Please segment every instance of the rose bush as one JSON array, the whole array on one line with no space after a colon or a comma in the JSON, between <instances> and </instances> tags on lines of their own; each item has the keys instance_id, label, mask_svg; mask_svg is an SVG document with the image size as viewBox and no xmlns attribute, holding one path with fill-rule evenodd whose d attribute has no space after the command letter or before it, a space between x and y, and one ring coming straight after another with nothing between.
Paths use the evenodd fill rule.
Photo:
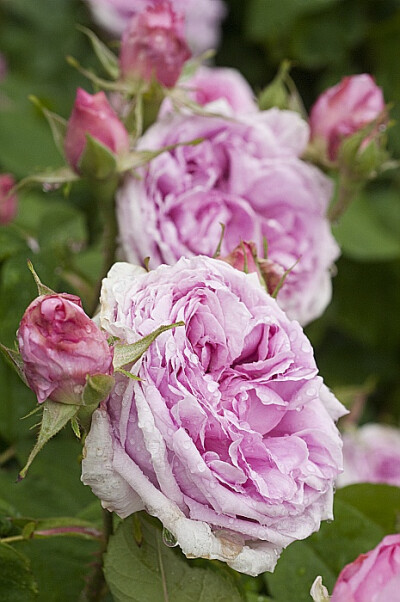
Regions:
<instances>
[{"instance_id":1,"label":"rose bush","mask_svg":"<svg viewBox=\"0 0 400 602\"><path fill-rule=\"evenodd\" d=\"M222 0L171 0L172 6L176 12L185 14L186 23L186 36L193 51L197 54L216 47L218 43L220 34L220 23L226 12ZM130 18L149 7L158 5L163 0L87 0L95 18L102 27L114 35L120 36L127 25Z\"/></svg>"},{"instance_id":2,"label":"rose bush","mask_svg":"<svg viewBox=\"0 0 400 602\"><path fill-rule=\"evenodd\" d=\"M240 117L232 118L169 114L149 129L139 142L138 149L155 149L200 138L204 140L200 144L181 147L163 153L139 172L140 178L128 177L117 195L117 209L123 249L129 261L140 264L147 255L153 267L163 262L173 264L179 257L199 254L214 255L221 234L220 222L226 226L220 254L227 255L243 240L253 241L260 253L263 247L263 235L268 239L268 259L287 269L293 268L279 294L279 303L291 317L305 324L321 314L331 298L331 266L339 253L325 215L332 193L332 182L317 169L299 158L308 141L308 126L295 112L274 110L250 113ZM232 117L232 109L221 100L206 106L211 110L222 112Z\"/></svg>"},{"instance_id":3,"label":"rose bush","mask_svg":"<svg viewBox=\"0 0 400 602\"><path fill-rule=\"evenodd\" d=\"M141 378L138 382L117 374L117 383L109 399L94 413L82 467L82 479L102 501L104 507L124 517L143 508L158 518L176 539L187 556L218 558L237 570L254 575L273 569L280 550L294 540L304 538L319 528L320 521L332 517L333 484L342 465L341 440L334 422L345 410L319 378L311 346L298 323L290 320L260 285L256 274L246 274L221 261L204 256L190 259L181 258L175 266L162 266L151 272L129 264L115 264L102 285L100 323L109 334L131 343L163 324L183 321L186 325L160 335L131 371Z\"/></svg>"},{"instance_id":4,"label":"rose bush","mask_svg":"<svg viewBox=\"0 0 400 602\"><path fill-rule=\"evenodd\" d=\"M338 485L343 486L358 482L383 483L400 487L400 431L396 428L385 425L370 423L355 430L344 433L343 438L344 471L338 480Z\"/></svg>"},{"instance_id":5,"label":"rose bush","mask_svg":"<svg viewBox=\"0 0 400 602\"><path fill-rule=\"evenodd\" d=\"M99 328L83 311L80 298L70 294L39 295L27 308L21 321L17 334L20 353L24 364L24 373L30 387L35 393L40 403L49 398L54 401L79 404L87 375L104 374L111 374L113 353L108 344L106 337Z\"/></svg>"},{"instance_id":6,"label":"rose bush","mask_svg":"<svg viewBox=\"0 0 400 602\"><path fill-rule=\"evenodd\" d=\"M386 536L379 545L367 553L359 556L356 560L345 567L340 573L331 597L331 602L394 602L399 599L400 577L400 534Z\"/></svg>"}]
</instances>

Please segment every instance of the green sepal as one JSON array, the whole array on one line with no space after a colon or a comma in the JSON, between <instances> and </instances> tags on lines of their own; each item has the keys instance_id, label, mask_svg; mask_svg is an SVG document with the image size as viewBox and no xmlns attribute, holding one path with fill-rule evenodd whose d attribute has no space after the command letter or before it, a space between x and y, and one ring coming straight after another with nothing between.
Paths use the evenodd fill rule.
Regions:
<instances>
[{"instance_id":1,"label":"green sepal","mask_svg":"<svg viewBox=\"0 0 400 602\"><path fill-rule=\"evenodd\" d=\"M28 268L32 274L36 284L38 290L38 294L39 296L46 295L52 295L57 294L57 293L42 283L33 266L32 262L29 259L27 262Z\"/></svg>"},{"instance_id":2,"label":"green sepal","mask_svg":"<svg viewBox=\"0 0 400 602\"><path fill-rule=\"evenodd\" d=\"M29 99L42 113L46 119L50 127L53 136L54 142L61 155L64 157L64 141L66 133L67 127L67 121L60 116L47 109L36 96L30 94Z\"/></svg>"},{"instance_id":3,"label":"green sepal","mask_svg":"<svg viewBox=\"0 0 400 602\"><path fill-rule=\"evenodd\" d=\"M86 35L89 39L96 55L99 61L109 76L115 80L119 78L119 69L118 60L114 53L97 37L93 31L81 25L76 25L77 29Z\"/></svg>"},{"instance_id":4,"label":"green sepal","mask_svg":"<svg viewBox=\"0 0 400 602\"><path fill-rule=\"evenodd\" d=\"M295 84L289 74L291 67L290 61L286 60L281 63L278 73L269 85L265 87L260 94L258 100L260 110L267 110L271 108L286 109L298 112L306 119L306 112Z\"/></svg>"},{"instance_id":5,"label":"green sepal","mask_svg":"<svg viewBox=\"0 0 400 602\"><path fill-rule=\"evenodd\" d=\"M6 360L17 373L26 386L30 387L29 386L24 373L24 367L22 359L20 354L18 351L11 349L0 343L0 351L3 355Z\"/></svg>"},{"instance_id":6,"label":"green sepal","mask_svg":"<svg viewBox=\"0 0 400 602\"><path fill-rule=\"evenodd\" d=\"M118 164L117 169L118 173L123 173L130 170L139 168L165 152L168 152L182 146L195 146L203 142L204 138L197 138L190 141L169 145L155 151L151 150L134 151L122 157L118 157Z\"/></svg>"},{"instance_id":7,"label":"green sepal","mask_svg":"<svg viewBox=\"0 0 400 602\"><path fill-rule=\"evenodd\" d=\"M26 475L28 470L34 459L48 441L60 431L77 413L79 409L77 405L54 402L48 399L43 404L43 411L38 438L36 443L29 456L26 464L19 474L19 480L22 480Z\"/></svg>"},{"instance_id":8,"label":"green sepal","mask_svg":"<svg viewBox=\"0 0 400 602\"><path fill-rule=\"evenodd\" d=\"M102 180L106 179L115 174L117 167L116 155L111 150L89 134L86 134L86 143L85 148L78 165L79 170L82 175L86 177Z\"/></svg>"},{"instance_id":9,"label":"green sepal","mask_svg":"<svg viewBox=\"0 0 400 602\"><path fill-rule=\"evenodd\" d=\"M113 363L114 369L118 369L129 364L132 364L139 360L142 355L146 352L152 342L161 334L173 328L186 325L182 322L178 322L168 325L163 325L148 335L133 344L121 345L117 344L114 348L114 356Z\"/></svg>"},{"instance_id":10,"label":"green sepal","mask_svg":"<svg viewBox=\"0 0 400 602\"><path fill-rule=\"evenodd\" d=\"M282 287L286 279L289 274L295 267L298 263L300 261L301 257L299 257L295 263L289 268L285 271L271 295L272 298L276 299L278 294Z\"/></svg>"},{"instance_id":11,"label":"green sepal","mask_svg":"<svg viewBox=\"0 0 400 602\"><path fill-rule=\"evenodd\" d=\"M115 380L112 376L104 374L87 375L86 379L86 383L82 393L82 404L79 408L77 416L79 423L86 432L89 430L91 422L91 417L93 413L97 408L101 401L105 400L110 393L115 383Z\"/></svg>"},{"instance_id":12,"label":"green sepal","mask_svg":"<svg viewBox=\"0 0 400 602\"><path fill-rule=\"evenodd\" d=\"M133 380L141 382L142 380L142 379L135 375L121 368L119 368L115 370L115 372L120 373L129 378L132 380Z\"/></svg>"}]
</instances>

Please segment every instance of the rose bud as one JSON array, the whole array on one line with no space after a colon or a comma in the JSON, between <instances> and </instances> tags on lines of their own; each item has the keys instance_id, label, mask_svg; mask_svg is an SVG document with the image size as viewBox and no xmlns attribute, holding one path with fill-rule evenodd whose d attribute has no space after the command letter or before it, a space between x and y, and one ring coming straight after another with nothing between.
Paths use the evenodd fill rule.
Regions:
<instances>
[{"instance_id":1,"label":"rose bud","mask_svg":"<svg viewBox=\"0 0 400 602\"><path fill-rule=\"evenodd\" d=\"M14 177L10 174L0 174L0 224L4 225L8 223L13 220L16 214L17 210L17 196L14 194L9 194L12 189L15 185Z\"/></svg>"},{"instance_id":2,"label":"rose bud","mask_svg":"<svg viewBox=\"0 0 400 602\"><path fill-rule=\"evenodd\" d=\"M224 257L217 257L239 270L247 273L258 272L256 261L257 255L257 248L254 242L248 242L242 241L230 254Z\"/></svg>"},{"instance_id":3,"label":"rose bud","mask_svg":"<svg viewBox=\"0 0 400 602\"><path fill-rule=\"evenodd\" d=\"M87 143L86 135L89 135L106 147L115 155L125 155L129 150L129 134L111 107L104 92L92 95L78 87L74 106L68 122L65 140L65 154L68 161L75 171L80 172L80 161L84 153Z\"/></svg>"},{"instance_id":4,"label":"rose bud","mask_svg":"<svg viewBox=\"0 0 400 602\"><path fill-rule=\"evenodd\" d=\"M400 534L386 536L376 547L365 554L361 554L355 561L345 566L339 575L329 602L386 602L399 600L400 578Z\"/></svg>"},{"instance_id":5,"label":"rose bud","mask_svg":"<svg viewBox=\"0 0 400 602\"><path fill-rule=\"evenodd\" d=\"M277 263L269 259L258 259L259 266L259 270L263 279L266 284L268 292L272 294L276 291L277 287L283 282L282 280L285 274L285 271L283 267Z\"/></svg>"},{"instance_id":6,"label":"rose bud","mask_svg":"<svg viewBox=\"0 0 400 602\"><path fill-rule=\"evenodd\" d=\"M123 34L119 60L122 79L143 80L148 83L154 79L164 86L169 88L174 86L180 75L184 63L191 55L190 51L184 36L184 17L174 12L169 2L162 2L154 7L150 7L145 11L136 15L132 18Z\"/></svg>"},{"instance_id":7,"label":"rose bud","mask_svg":"<svg viewBox=\"0 0 400 602\"><path fill-rule=\"evenodd\" d=\"M106 336L90 318L83 311L80 298L69 294L40 295L28 307L21 321L18 332L19 349L24 365L24 373L31 388L36 394L40 404L48 398L57 402L81 404L81 396L87 375L104 374L111 374L113 353L107 342Z\"/></svg>"},{"instance_id":8,"label":"rose bud","mask_svg":"<svg viewBox=\"0 0 400 602\"><path fill-rule=\"evenodd\" d=\"M383 112L385 105L382 90L375 83L374 79L369 74L361 74L343 78L341 82L322 93L311 109L310 118L311 140L318 149L322 149L329 160L333 162L337 159L339 150L342 140L357 132L373 121Z\"/></svg>"},{"instance_id":9,"label":"rose bud","mask_svg":"<svg viewBox=\"0 0 400 602\"><path fill-rule=\"evenodd\" d=\"M345 486L350 484L363 482L372 483L382 483L400 487L400 430L391 426L371 423L354 430L343 433L344 472L338 479L338 486Z\"/></svg>"}]
</instances>

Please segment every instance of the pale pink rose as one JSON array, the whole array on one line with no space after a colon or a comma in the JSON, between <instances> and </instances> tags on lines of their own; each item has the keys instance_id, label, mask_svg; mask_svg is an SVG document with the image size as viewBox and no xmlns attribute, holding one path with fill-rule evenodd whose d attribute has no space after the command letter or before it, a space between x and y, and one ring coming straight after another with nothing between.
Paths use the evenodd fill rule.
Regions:
<instances>
[{"instance_id":1,"label":"pale pink rose","mask_svg":"<svg viewBox=\"0 0 400 602\"><path fill-rule=\"evenodd\" d=\"M376 84L373 78L367 74L344 77L340 83L322 93L313 106L310 113L311 140L326 153L330 161L336 161L340 145L343 139L353 134L376 119L383 112L385 105L382 90Z\"/></svg>"},{"instance_id":2,"label":"pale pink rose","mask_svg":"<svg viewBox=\"0 0 400 602\"><path fill-rule=\"evenodd\" d=\"M344 446L344 471L338 480L338 487L360 482L383 483L400 487L400 433L399 429L385 425L370 423L352 431L345 432L343 436Z\"/></svg>"},{"instance_id":3,"label":"pale pink rose","mask_svg":"<svg viewBox=\"0 0 400 602\"><path fill-rule=\"evenodd\" d=\"M130 344L162 325L183 321L184 325L160 335L132 370L142 380L136 381L117 375L117 383L109 399L94 413L82 467L82 479L101 500L104 507L123 517L143 508L159 519L175 538L187 556L222 559L236 570L254 575L273 569L281 548L318 530L321 520L332 518L333 485L342 463L341 439L333 421L346 411L323 383L316 366L311 345L298 323L290 320L260 285L256 274L246 274L217 259L201 256L190 259L182 258L173 266L163 265L148 273L129 264L116 264L102 284L100 323L108 333Z\"/></svg>"},{"instance_id":4,"label":"pale pink rose","mask_svg":"<svg viewBox=\"0 0 400 602\"><path fill-rule=\"evenodd\" d=\"M16 215L17 211L18 199L16 194L10 194L10 192L16 184L15 180L11 174L0 174L0 225L5 225L12 221Z\"/></svg>"},{"instance_id":5,"label":"pale pink rose","mask_svg":"<svg viewBox=\"0 0 400 602\"><path fill-rule=\"evenodd\" d=\"M332 182L319 170L299 158L308 141L308 125L294 112L273 110L262 112L254 112L228 119L198 115L168 114L149 129L138 143L138 148L154 150L200 138L202 143L180 147L163 153L138 172L139 177L128 177L117 195L117 208L122 244L126 256L132 263L140 263L148 256L152 267L165 263L173 264L179 257L200 254L213 255L220 239L222 222L226 227L220 255L227 256L242 240L253 241L258 249L263 249L263 235L268 239L268 259L288 270L293 268L277 298L290 317L305 324L321 314L331 298L331 267L340 252L332 236L326 212L332 193ZM232 111L222 99L208 106L220 112L225 111L232 117Z\"/></svg>"},{"instance_id":6,"label":"pale pink rose","mask_svg":"<svg viewBox=\"0 0 400 602\"><path fill-rule=\"evenodd\" d=\"M234 112L240 113L253 112L258 109L252 89L240 72L234 69L217 67L211 67L201 66L196 72L194 76L182 83L182 87L187 90L191 99L203 106L222 98L225 99L232 108Z\"/></svg>"},{"instance_id":7,"label":"pale pink rose","mask_svg":"<svg viewBox=\"0 0 400 602\"><path fill-rule=\"evenodd\" d=\"M191 54L184 36L184 22L183 17L175 13L169 2L162 2L132 17L123 33L119 61L122 79L143 80L149 83L154 79L166 87L173 87L180 76L184 64Z\"/></svg>"},{"instance_id":8,"label":"pale pink rose","mask_svg":"<svg viewBox=\"0 0 400 602\"><path fill-rule=\"evenodd\" d=\"M18 332L18 341L20 353L24 364L24 372L30 387L35 393L40 404L48 398L54 401L79 404L87 375L102 374L111 374L113 353L108 344L106 337L99 328L83 311L80 298L69 294L40 295L28 307L21 321Z\"/></svg>"},{"instance_id":9,"label":"pale pink rose","mask_svg":"<svg viewBox=\"0 0 400 602\"><path fill-rule=\"evenodd\" d=\"M72 167L79 173L79 163L85 149L87 141L86 136L88 134L105 146L116 155L125 155L129 150L129 134L110 105L103 91L93 95L79 88L77 92L73 109L68 122L66 136L64 141L66 158Z\"/></svg>"},{"instance_id":10,"label":"pale pink rose","mask_svg":"<svg viewBox=\"0 0 400 602\"><path fill-rule=\"evenodd\" d=\"M331 602L394 602L399 599L400 585L400 534L386 536L377 547L365 554L361 554L355 561L347 565L340 573L331 596Z\"/></svg>"},{"instance_id":11,"label":"pale pink rose","mask_svg":"<svg viewBox=\"0 0 400 602\"><path fill-rule=\"evenodd\" d=\"M185 17L185 23L186 37L192 50L196 54L200 54L208 49L217 47L220 35L220 23L226 12L223 0L171 0L172 8L178 13L182 13ZM87 0L96 20L104 29L117 36L121 36L131 17L149 8L159 5L163 0Z\"/></svg>"}]
</instances>

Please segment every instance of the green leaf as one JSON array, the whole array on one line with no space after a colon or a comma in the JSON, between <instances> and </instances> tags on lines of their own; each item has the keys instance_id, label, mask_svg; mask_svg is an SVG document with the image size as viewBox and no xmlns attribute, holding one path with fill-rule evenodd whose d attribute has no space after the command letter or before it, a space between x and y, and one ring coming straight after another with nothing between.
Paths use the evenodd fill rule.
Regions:
<instances>
[{"instance_id":1,"label":"green leaf","mask_svg":"<svg viewBox=\"0 0 400 602\"><path fill-rule=\"evenodd\" d=\"M19 474L19 478L24 479L30 466L36 456L47 442L61 430L66 425L68 421L76 415L79 409L79 406L72 404L65 404L52 401L48 399L43 404L43 409L42 420L40 425L40 429L37 441L29 456L26 464Z\"/></svg>"},{"instance_id":2,"label":"green leaf","mask_svg":"<svg viewBox=\"0 0 400 602\"><path fill-rule=\"evenodd\" d=\"M66 133L67 127L67 121L60 116L48 110L36 96L30 94L29 98L35 105L37 107L41 110L47 121L50 127L53 137L54 142L61 155L64 157L64 141Z\"/></svg>"},{"instance_id":3,"label":"green leaf","mask_svg":"<svg viewBox=\"0 0 400 602\"><path fill-rule=\"evenodd\" d=\"M354 200L342 217L337 225L333 227L334 235L341 246L344 254L353 259L364 261L378 261L395 259L400 257L400 222L398 208L398 192L390 191L364 193Z\"/></svg>"},{"instance_id":4,"label":"green leaf","mask_svg":"<svg viewBox=\"0 0 400 602\"><path fill-rule=\"evenodd\" d=\"M178 550L173 550L163 544L161 532L147 520L140 518L143 541L139 547L137 543L132 518L125 520L118 528L115 535L111 537L105 559L104 569L106 580L116 602L240 602L242 599L234 583L226 576L210 568L193 567Z\"/></svg>"},{"instance_id":5,"label":"green leaf","mask_svg":"<svg viewBox=\"0 0 400 602\"><path fill-rule=\"evenodd\" d=\"M29 269L32 274L36 284L38 290L38 294L39 296L44 295L51 295L55 294L55 291L54 291L42 283L37 273L36 272L32 263L29 259L27 263Z\"/></svg>"},{"instance_id":6,"label":"green leaf","mask_svg":"<svg viewBox=\"0 0 400 602\"><path fill-rule=\"evenodd\" d=\"M179 322L168 325L164 325L156 329L155 331L132 344L122 345L117 344L114 348L114 358L113 363L115 370L128 364L135 363L147 350L152 342L161 334L176 327L184 326L184 322Z\"/></svg>"},{"instance_id":7,"label":"green leaf","mask_svg":"<svg viewBox=\"0 0 400 602\"><path fill-rule=\"evenodd\" d=\"M24 365L19 352L8 348L0 343L0 351L19 376L26 386L29 386L26 379L24 371Z\"/></svg>"},{"instance_id":8,"label":"green leaf","mask_svg":"<svg viewBox=\"0 0 400 602\"><path fill-rule=\"evenodd\" d=\"M320 530L305 540L293 543L283 552L273 574L264 574L270 592L276 602L285 602L291 600L310 602L309 590L315 578L321 574L325 586L331 591L339 573L345 565L353 561L359 554L364 553L376 546L385 535L398 531L398 518L400 511L400 488L381 485L360 484L344 488L336 492L334 508L335 521L323 523Z\"/></svg>"},{"instance_id":9,"label":"green leaf","mask_svg":"<svg viewBox=\"0 0 400 602\"><path fill-rule=\"evenodd\" d=\"M7 544L0 544L0 597L3 602L30 602L37 599L38 588L31 571L29 560L22 554Z\"/></svg>"}]
</instances>

